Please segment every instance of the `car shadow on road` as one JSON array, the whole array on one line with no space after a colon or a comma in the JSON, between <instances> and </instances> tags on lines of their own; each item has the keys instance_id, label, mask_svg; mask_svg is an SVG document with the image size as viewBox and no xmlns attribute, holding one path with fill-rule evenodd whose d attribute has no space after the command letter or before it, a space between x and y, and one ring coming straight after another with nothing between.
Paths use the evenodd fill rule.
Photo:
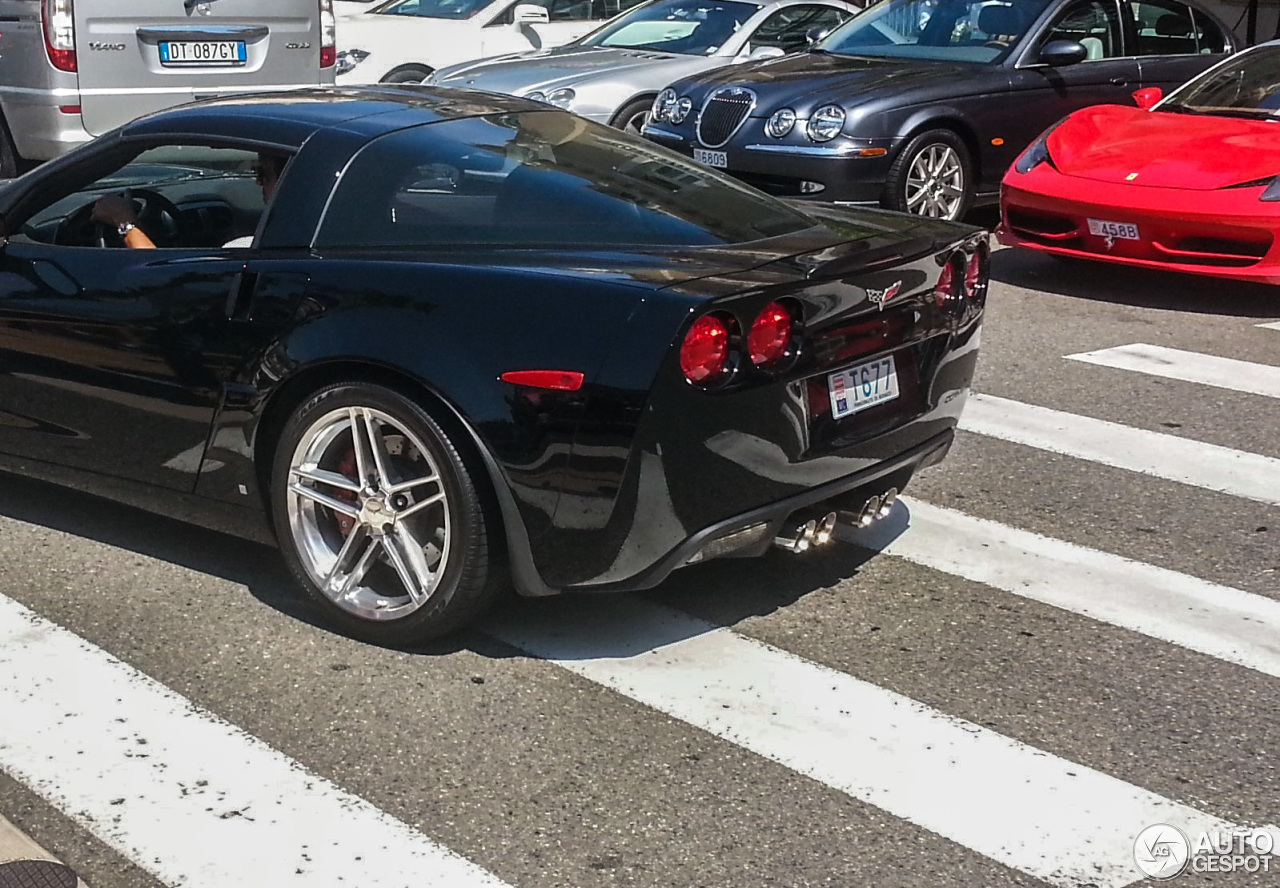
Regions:
<instances>
[{"instance_id":1,"label":"car shadow on road","mask_svg":"<svg viewBox=\"0 0 1280 888\"><path fill-rule=\"evenodd\" d=\"M719 560L680 569L659 586L644 593L575 594L543 599L526 599L509 594L481 626L430 642L398 647L404 652L436 657L464 651L497 659L530 655L568 659L630 656L783 610L808 595L854 578L883 543L868 542L870 549L835 541L830 545L797 556L777 549L760 558ZM243 586L256 600L288 617L327 632L335 631L297 591L275 547L108 499L17 474L0 471L0 515L169 563ZM876 528L878 540L890 540L905 528L908 518L901 502L892 516Z\"/></svg>"},{"instance_id":2,"label":"car shadow on road","mask_svg":"<svg viewBox=\"0 0 1280 888\"><path fill-rule=\"evenodd\" d=\"M1265 319L1280 317L1280 304L1276 287L1268 285L1059 257L1014 247L995 251L992 256L991 278L1002 283L1082 299L1146 308L1156 308L1203 314Z\"/></svg>"}]
</instances>

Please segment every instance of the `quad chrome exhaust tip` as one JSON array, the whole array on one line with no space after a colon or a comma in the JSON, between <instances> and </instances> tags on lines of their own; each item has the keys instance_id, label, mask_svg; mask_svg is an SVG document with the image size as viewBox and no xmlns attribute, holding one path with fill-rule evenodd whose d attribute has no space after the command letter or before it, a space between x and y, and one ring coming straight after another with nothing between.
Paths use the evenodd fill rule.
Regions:
<instances>
[{"instance_id":1,"label":"quad chrome exhaust tip","mask_svg":"<svg viewBox=\"0 0 1280 888\"><path fill-rule=\"evenodd\" d=\"M898 489L890 487L884 494L871 496L857 512L851 511L843 512L842 516L847 523L857 528L865 528L878 521L887 518L892 512L898 497Z\"/></svg>"},{"instance_id":2,"label":"quad chrome exhaust tip","mask_svg":"<svg viewBox=\"0 0 1280 888\"><path fill-rule=\"evenodd\" d=\"M839 517L833 510L818 518L809 519L776 537L773 543L780 548L797 554L806 551L811 547L826 545L831 539Z\"/></svg>"}]
</instances>

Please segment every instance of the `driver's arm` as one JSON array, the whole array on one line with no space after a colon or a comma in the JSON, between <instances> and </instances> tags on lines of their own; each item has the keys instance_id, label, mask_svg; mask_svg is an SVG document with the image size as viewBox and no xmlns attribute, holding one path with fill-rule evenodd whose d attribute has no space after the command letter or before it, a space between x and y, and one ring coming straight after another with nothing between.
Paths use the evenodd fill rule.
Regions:
<instances>
[{"instance_id":1,"label":"driver's arm","mask_svg":"<svg viewBox=\"0 0 1280 888\"><path fill-rule=\"evenodd\" d=\"M91 217L93 221L108 225L124 231L123 240L126 246L137 249L153 249L157 246L139 226L132 200L118 194L107 194L95 201Z\"/></svg>"}]
</instances>

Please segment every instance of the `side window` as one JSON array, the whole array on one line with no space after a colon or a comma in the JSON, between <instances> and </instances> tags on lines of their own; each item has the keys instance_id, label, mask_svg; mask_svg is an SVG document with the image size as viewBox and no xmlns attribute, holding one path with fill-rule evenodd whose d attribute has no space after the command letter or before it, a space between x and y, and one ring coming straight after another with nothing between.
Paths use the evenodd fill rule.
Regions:
<instances>
[{"instance_id":1,"label":"side window","mask_svg":"<svg viewBox=\"0 0 1280 888\"><path fill-rule=\"evenodd\" d=\"M1115 58L1122 56L1121 21L1115 3L1103 0L1090 0L1070 6L1042 39L1041 45L1054 40L1069 40L1081 43L1087 51L1086 60Z\"/></svg>"},{"instance_id":2,"label":"side window","mask_svg":"<svg viewBox=\"0 0 1280 888\"><path fill-rule=\"evenodd\" d=\"M787 53L799 51L806 46L806 34L815 27L825 30L831 30L849 17L848 13L838 8L819 5L802 5L788 7L774 12L760 25L752 36L748 45L748 51L763 47L775 47Z\"/></svg>"},{"instance_id":3,"label":"side window","mask_svg":"<svg viewBox=\"0 0 1280 888\"><path fill-rule=\"evenodd\" d=\"M1197 41L1197 51L1201 54L1219 54L1228 52L1229 43L1223 31L1205 13L1191 9Z\"/></svg>"},{"instance_id":4,"label":"side window","mask_svg":"<svg viewBox=\"0 0 1280 888\"><path fill-rule=\"evenodd\" d=\"M1226 39L1206 17L1194 18L1192 9L1174 0L1143 0L1131 3L1137 35L1137 54L1143 56L1196 54L1202 52L1221 52ZM1206 32L1205 26L1212 30L1212 35Z\"/></svg>"},{"instance_id":5,"label":"side window","mask_svg":"<svg viewBox=\"0 0 1280 888\"><path fill-rule=\"evenodd\" d=\"M592 0L548 0L546 4L548 9L550 22L572 22L587 21L591 19Z\"/></svg>"},{"instance_id":6,"label":"side window","mask_svg":"<svg viewBox=\"0 0 1280 888\"><path fill-rule=\"evenodd\" d=\"M158 248L199 248L250 245L271 193L288 158L264 158L255 151L203 145L168 144L104 159L104 167L88 171L82 180L60 182L62 189L23 222L18 236L34 241L80 247L124 247L116 226L123 220L135 225Z\"/></svg>"}]
</instances>

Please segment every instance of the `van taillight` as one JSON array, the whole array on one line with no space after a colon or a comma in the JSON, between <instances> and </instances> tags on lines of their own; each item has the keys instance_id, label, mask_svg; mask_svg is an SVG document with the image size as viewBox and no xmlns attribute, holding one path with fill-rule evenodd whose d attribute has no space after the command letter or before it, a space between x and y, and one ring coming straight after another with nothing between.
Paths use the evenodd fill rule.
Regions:
<instances>
[{"instance_id":1,"label":"van taillight","mask_svg":"<svg viewBox=\"0 0 1280 888\"><path fill-rule=\"evenodd\" d=\"M704 315L694 322L683 342L680 354L681 367L687 379L693 383L704 384L714 382L724 371L728 362L730 333L727 323L716 315Z\"/></svg>"},{"instance_id":2,"label":"van taillight","mask_svg":"<svg viewBox=\"0 0 1280 888\"><path fill-rule=\"evenodd\" d=\"M793 322L791 314L785 306L777 302L772 302L763 309L754 322L748 334L747 345L752 362L758 366L765 366L774 363L786 355L791 342Z\"/></svg>"},{"instance_id":3,"label":"van taillight","mask_svg":"<svg viewBox=\"0 0 1280 888\"><path fill-rule=\"evenodd\" d=\"M46 51L51 63L56 69L68 72L76 72L77 68L73 0L41 0L41 15Z\"/></svg>"},{"instance_id":4,"label":"van taillight","mask_svg":"<svg viewBox=\"0 0 1280 888\"><path fill-rule=\"evenodd\" d=\"M332 68L336 62L336 21L331 0L319 0L320 34L320 68Z\"/></svg>"}]
</instances>

